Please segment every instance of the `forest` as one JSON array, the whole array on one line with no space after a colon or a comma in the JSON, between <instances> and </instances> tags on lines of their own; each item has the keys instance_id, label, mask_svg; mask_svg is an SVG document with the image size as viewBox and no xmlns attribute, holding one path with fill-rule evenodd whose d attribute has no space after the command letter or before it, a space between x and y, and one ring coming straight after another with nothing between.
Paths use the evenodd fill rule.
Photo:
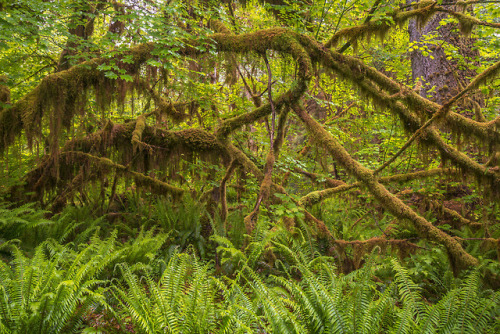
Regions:
<instances>
[{"instance_id":1,"label":"forest","mask_svg":"<svg viewBox=\"0 0 500 334\"><path fill-rule=\"evenodd\" d=\"M477 0L0 0L0 334L110 333L500 333L500 1Z\"/></svg>"}]
</instances>

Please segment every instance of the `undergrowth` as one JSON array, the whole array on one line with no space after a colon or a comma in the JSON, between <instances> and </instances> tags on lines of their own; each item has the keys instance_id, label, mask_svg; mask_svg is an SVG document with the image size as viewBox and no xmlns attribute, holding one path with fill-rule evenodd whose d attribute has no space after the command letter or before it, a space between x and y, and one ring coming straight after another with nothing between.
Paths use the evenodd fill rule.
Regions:
<instances>
[{"instance_id":1,"label":"undergrowth","mask_svg":"<svg viewBox=\"0 0 500 334\"><path fill-rule=\"evenodd\" d=\"M232 215L233 232L227 233L218 220L209 217L196 203L189 202L173 205L158 201L153 207L141 212L135 207L136 213L118 217L95 217L91 210L72 207L53 217L31 205L12 207L3 204L0 208L0 333L496 333L500 331L500 293L483 285L483 269L476 268L457 277L451 276L445 254L438 250L432 259L419 260L418 256L398 259L384 253L377 247L363 259L364 264L360 269L343 273L335 253L328 252L303 223L290 231L278 224L263 222L243 241L243 232L234 233L239 215ZM201 228L205 224L211 227L210 235L205 234Z\"/></svg>"}]
</instances>

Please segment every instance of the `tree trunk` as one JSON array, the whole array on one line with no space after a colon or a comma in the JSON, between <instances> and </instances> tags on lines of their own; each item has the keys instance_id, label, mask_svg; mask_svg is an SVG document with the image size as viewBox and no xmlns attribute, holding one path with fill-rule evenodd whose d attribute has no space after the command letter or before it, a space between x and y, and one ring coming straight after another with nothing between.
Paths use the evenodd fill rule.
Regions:
<instances>
[{"instance_id":1,"label":"tree trunk","mask_svg":"<svg viewBox=\"0 0 500 334\"><path fill-rule=\"evenodd\" d=\"M443 105L452 97L462 90L469 83L471 78L476 76L477 72L471 64L479 65L479 52L474 47L475 40L459 33L457 24L449 23L441 26L441 21L449 16L445 13L436 13L424 26L415 20L411 20L408 27L411 42L418 46L411 54L412 77L416 84L421 83L419 94ZM459 105L459 110L469 117L480 112L478 107L482 106L483 100L479 95L472 98L468 98ZM459 52L449 57L453 49ZM483 121L482 115L477 115L478 121ZM452 10L457 10L456 6L450 6ZM407 0L408 3L417 2L413 0Z\"/></svg>"}]
</instances>

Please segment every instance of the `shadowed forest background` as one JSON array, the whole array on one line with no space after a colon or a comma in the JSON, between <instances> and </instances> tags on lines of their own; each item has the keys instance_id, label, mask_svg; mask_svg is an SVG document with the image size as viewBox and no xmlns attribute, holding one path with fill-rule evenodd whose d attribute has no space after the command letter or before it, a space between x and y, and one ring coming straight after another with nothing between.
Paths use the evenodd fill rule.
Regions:
<instances>
[{"instance_id":1,"label":"shadowed forest background","mask_svg":"<svg viewBox=\"0 0 500 334\"><path fill-rule=\"evenodd\" d=\"M499 1L261 0L257 1L107 0L0 0L0 333L498 333L500 329L500 7Z\"/></svg>"}]
</instances>

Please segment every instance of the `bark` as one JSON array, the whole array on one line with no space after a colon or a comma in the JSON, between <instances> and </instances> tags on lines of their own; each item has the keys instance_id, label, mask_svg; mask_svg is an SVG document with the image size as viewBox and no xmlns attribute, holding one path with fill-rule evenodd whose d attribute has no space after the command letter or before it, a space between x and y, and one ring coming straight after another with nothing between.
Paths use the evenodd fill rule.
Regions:
<instances>
[{"instance_id":1,"label":"bark","mask_svg":"<svg viewBox=\"0 0 500 334\"><path fill-rule=\"evenodd\" d=\"M459 33L457 24L449 23L445 25L440 24L442 20L449 17L448 13L438 12L424 24L417 19L409 21L408 30L411 42L416 43L421 46L411 53L412 78L415 83L421 82L419 93L437 103L442 105L462 90L477 73L469 64L479 65L479 51L474 48L474 39ZM459 109L466 110L469 117L473 115L472 111L483 105L484 101L480 96L476 96L471 99L468 99L462 103ZM451 47L455 48L458 52L463 61L447 57L446 51ZM422 51L422 47L426 47L430 50L427 56L426 51ZM460 11L456 6L451 6L451 10ZM408 3L417 2L413 0L407 0ZM485 120L479 116L480 121ZM437 88L431 91L434 86Z\"/></svg>"}]
</instances>

